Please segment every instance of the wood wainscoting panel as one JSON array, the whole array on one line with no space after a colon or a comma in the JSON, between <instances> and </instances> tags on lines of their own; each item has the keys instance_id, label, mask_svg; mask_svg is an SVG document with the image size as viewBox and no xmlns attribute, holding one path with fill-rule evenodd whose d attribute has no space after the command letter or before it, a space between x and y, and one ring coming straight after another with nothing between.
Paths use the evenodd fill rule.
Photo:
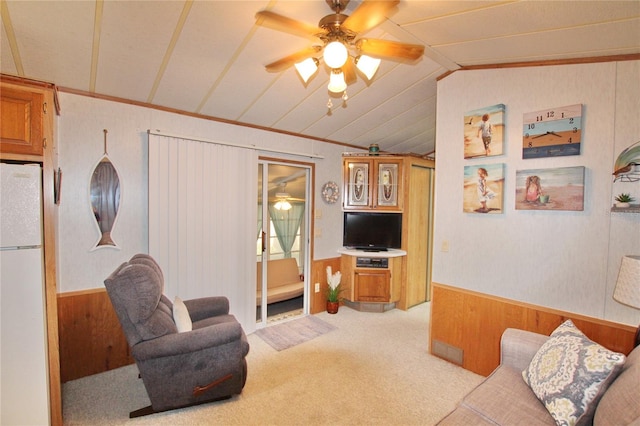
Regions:
<instances>
[{"instance_id":1,"label":"wood wainscoting panel","mask_svg":"<svg viewBox=\"0 0 640 426\"><path fill-rule=\"evenodd\" d=\"M64 382L99 373L134 363L129 347L106 290L98 289L64 293L58 294L58 316L60 349L61 381Z\"/></svg>"},{"instance_id":2,"label":"wood wainscoting panel","mask_svg":"<svg viewBox=\"0 0 640 426\"><path fill-rule=\"evenodd\" d=\"M331 266L333 274L334 273L341 270L341 258L339 257L326 259L314 260L313 259L311 268L309 289L310 293L309 298L310 313L314 314L326 311L326 296L327 282L326 267ZM315 283L320 283L320 291L316 293L315 290ZM343 276L345 271L341 271Z\"/></svg>"},{"instance_id":3,"label":"wood wainscoting panel","mask_svg":"<svg viewBox=\"0 0 640 426\"><path fill-rule=\"evenodd\" d=\"M63 383L68 381L118 368L135 362L130 353L130 349L110 300L104 288L72 292L60 293L57 298L60 356L60 365L61 379ZM333 272L340 271L340 257L313 261L310 277L310 310L312 314L326 311L326 267L331 265ZM315 294L314 283L320 283L320 291Z\"/></svg>"},{"instance_id":4,"label":"wood wainscoting panel","mask_svg":"<svg viewBox=\"0 0 640 426\"><path fill-rule=\"evenodd\" d=\"M548 335L558 326L566 320L571 319L578 328L592 340L612 350L626 354L632 350L635 331L634 327L609 321L529 304L440 284L434 282L432 289L430 352L438 356L433 350L434 342L440 347L458 348L463 354L462 367L478 374L488 376L500 363L500 340L505 328L516 328Z\"/></svg>"}]
</instances>

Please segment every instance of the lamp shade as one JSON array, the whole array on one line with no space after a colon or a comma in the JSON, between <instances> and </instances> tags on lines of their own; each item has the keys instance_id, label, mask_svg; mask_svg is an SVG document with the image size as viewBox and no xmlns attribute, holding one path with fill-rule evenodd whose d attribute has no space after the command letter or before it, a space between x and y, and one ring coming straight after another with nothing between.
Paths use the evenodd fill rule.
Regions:
<instances>
[{"instance_id":1,"label":"lamp shade","mask_svg":"<svg viewBox=\"0 0 640 426\"><path fill-rule=\"evenodd\" d=\"M329 67L333 69L340 68L345 64L348 58L348 52L346 46L342 43L338 41L332 41L325 46L323 55L324 61Z\"/></svg>"},{"instance_id":2,"label":"lamp shade","mask_svg":"<svg viewBox=\"0 0 640 426\"><path fill-rule=\"evenodd\" d=\"M369 81L374 76L381 62L380 59L370 57L366 55L361 55L356 58L355 62L357 67L367 78Z\"/></svg>"},{"instance_id":3,"label":"lamp shade","mask_svg":"<svg viewBox=\"0 0 640 426\"><path fill-rule=\"evenodd\" d=\"M311 57L313 58L308 58L301 62L295 64L296 69L303 80L306 83L313 74L317 71L319 62L318 59Z\"/></svg>"},{"instance_id":4,"label":"lamp shade","mask_svg":"<svg viewBox=\"0 0 640 426\"><path fill-rule=\"evenodd\" d=\"M347 87L344 76L343 72L339 69L334 69L331 73L328 88L331 92L338 93L345 91Z\"/></svg>"},{"instance_id":5,"label":"lamp shade","mask_svg":"<svg viewBox=\"0 0 640 426\"><path fill-rule=\"evenodd\" d=\"M615 300L621 303L635 308L640 309L640 256L627 255L622 258L622 260L613 296Z\"/></svg>"}]
</instances>

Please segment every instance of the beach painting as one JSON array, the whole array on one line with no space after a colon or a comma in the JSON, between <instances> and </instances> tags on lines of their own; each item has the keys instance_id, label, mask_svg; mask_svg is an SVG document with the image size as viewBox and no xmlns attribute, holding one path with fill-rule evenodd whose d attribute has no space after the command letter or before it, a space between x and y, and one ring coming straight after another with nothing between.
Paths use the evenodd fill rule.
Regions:
<instances>
[{"instance_id":1,"label":"beach painting","mask_svg":"<svg viewBox=\"0 0 640 426\"><path fill-rule=\"evenodd\" d=\"M492 214L503 214L504 185L504 163L496 164L472 165L464 167L463 211L467 213Z\"/></svg>"},{"instance_id":2,"label":"beach painting","mask_svg":"<svg viewBox=\"0 0 640 426\"><path fill-rule=\"evenodd\" d=\"M551 210L584 211L584 189L585 167L581 166L572 167L520 170L516 170L516 187L515 206L516 210Z\"/></svg>"},{"instance_id":3,"label":"beach painting","mask_svg":"<svg viewBox=\"0 0 640 426\"><path fill-rule=\"evenodd\" d=\"M498 104L474 110L465 113L464 118L464 159L479 157L503 155L504 143L503 138L504 136L505 104Z\"/></svg>"}]
</instances>

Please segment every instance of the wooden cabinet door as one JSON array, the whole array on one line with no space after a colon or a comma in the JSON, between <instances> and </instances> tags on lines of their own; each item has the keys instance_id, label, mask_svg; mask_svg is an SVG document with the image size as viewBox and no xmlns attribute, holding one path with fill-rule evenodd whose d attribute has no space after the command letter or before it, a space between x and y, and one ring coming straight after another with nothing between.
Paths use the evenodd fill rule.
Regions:
<instances>
[{"instance_id":1,"label":"wooden cabinet door","mask_svg":"<svg viewBox=\"0 0 640 426\"><path fill-rule=\"evenodd\" d=\"M403 160L396 157L383 157L379 158L361 157L344 158L343 165L344 170L343 187L343 209L348 210L402 211L403 194L402 189L402 174Z\"/></svg>"},{"instance_id":2,"label":"wooden cabinet door","mask_svg":"<svg viewBox=\"0 0 640 426\"><path fill-rule=\"evenodd\" d=\"M374 163L375 172L374 177L373 201L374 199L373 207L377 210L402 211L402 159L381 159Z\"/></svg>"},{"instance_id":3,"label":"wooden cabinet door","mask_svg":"<svg viewBox=\"0 0 640 426\"><path fill-rule=\"evenodd\" d=\"M43 155L43 94L9 88L2 88L0 99L0 113L1 117L0 136L0 152L7 153L35 155Z\"/></svg>"},{"instance_id":4,"label":"wooden cabinet door","mask_svg":"<svg viewBox=\"0 0 640 426\"><path fill-rule=\"evenodd\" d=\"M344 170L343 187L343 206L345 210L363 210L370 209L372 205L371 186L373 169L371 161L365 158L356 158L352 159L345 159L343 163Z\"/></svg>"},{"instance_id":5,"label":"wooden cabinet door","mask_svg":"<svg viewBox=\"0 0 640 426\"><path fill-rule=\"evenodd\" d=\"M389 302L390 298L390 280L391 274L389 270L385 269L379 270L356 270L354 275L355 293L355 297L356 301L371 302Z\"/></svg>"}]
</instances>

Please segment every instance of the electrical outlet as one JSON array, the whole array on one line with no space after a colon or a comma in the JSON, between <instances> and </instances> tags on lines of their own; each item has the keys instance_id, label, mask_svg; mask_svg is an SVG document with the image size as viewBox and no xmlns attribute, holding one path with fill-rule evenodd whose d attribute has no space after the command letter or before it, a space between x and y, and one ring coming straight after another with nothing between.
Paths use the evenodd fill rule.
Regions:
<instances>
[{"instance_id":1,"label":"electrical outlet","mask_svg":"<svg viewBox=\"0 0 640 426\"><path fill-rule=\"evenodd\" d=\"M319 293L320 291L320 283L315 283L315 293Z\"/></svg>"},{"instance_id":2,"label":"electrical outlet","mask_svg":"<svg viewBox=\"0 0 640 426\"><path fill-rule=\"evenodd\" d=\"M441 251L444 252L448 252L449 250L449 244L448 240L444 240L443 242L442 240Z\"/></svg>"}]
</instances>

